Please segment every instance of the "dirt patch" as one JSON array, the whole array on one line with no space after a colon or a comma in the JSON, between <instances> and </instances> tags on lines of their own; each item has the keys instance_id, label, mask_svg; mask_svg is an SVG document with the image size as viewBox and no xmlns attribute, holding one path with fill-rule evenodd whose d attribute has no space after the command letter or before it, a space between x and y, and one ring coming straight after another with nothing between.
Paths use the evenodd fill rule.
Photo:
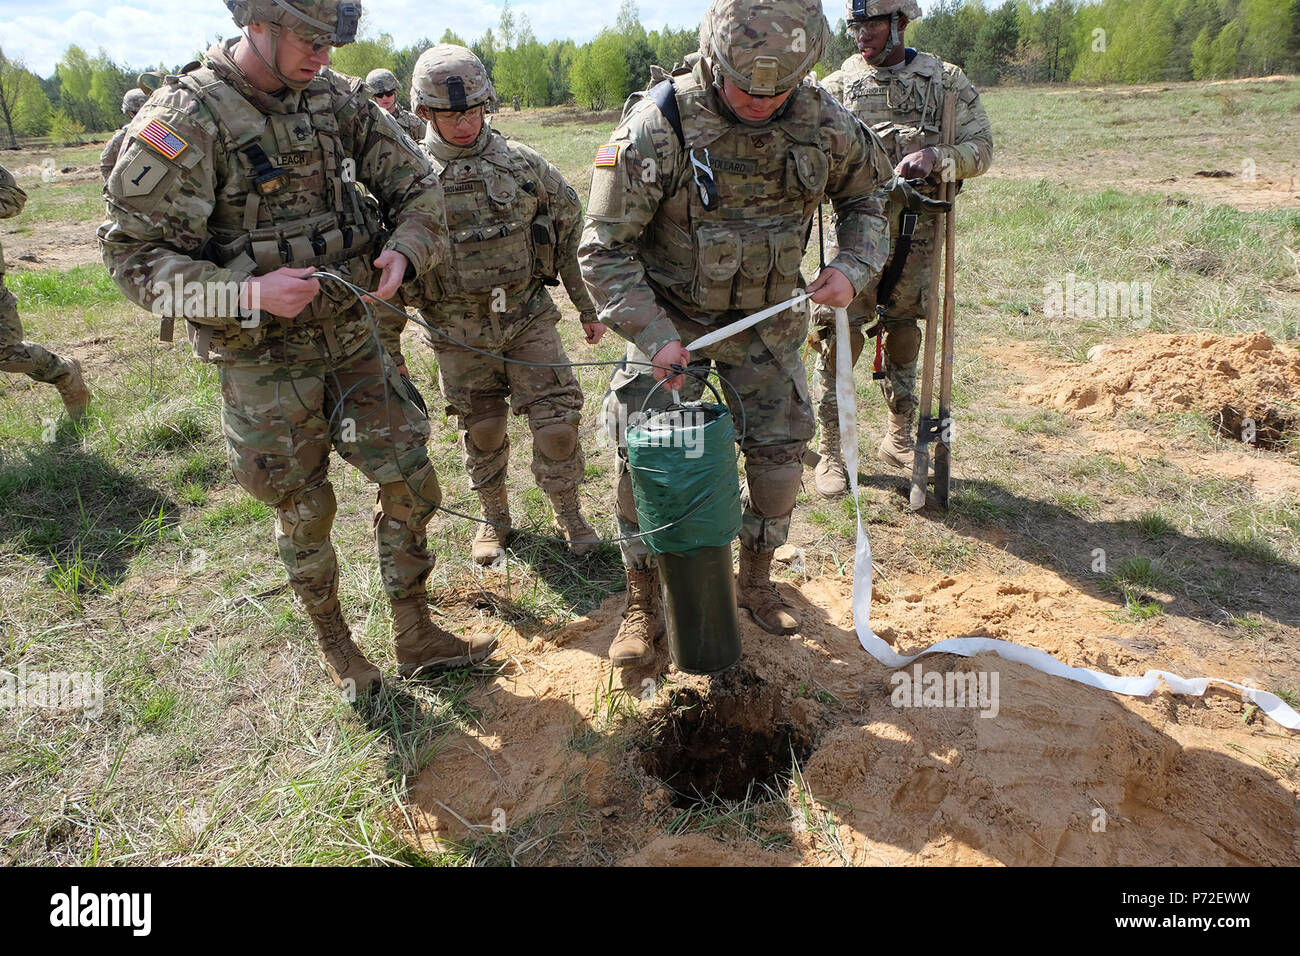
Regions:
<instances>
[{"instance_id":1,"label":"dirt patch","mask_svg":"<svg viewBox=\"0 0 1300 956\"><path fill-rule=\"evenodd\" d=\"M1224 434L1266 448L1277 448L1294 437L1300 424L1297 401L1300 396L1300 351L1285 345L1278 346L1263 332L1233 337L1210 335L1153 335L1098 346L1091 351L1089 363L1071 367L1025 390L1025 398L1065 413L1093 417L1111 417L1119 410L1142 407L1164 410L1197 410L1212 418Z\"/></svg>"},{"instance_id":2,"label":"dirt patch","mask_svg":"<svg viewBox=\"0 0 1300 956\"><path fill-rule=\"evenodd\" d=\"M1086 181L1081 181L1077 165L1072 161L1041 162L1018 160L1012 156L1001 156L985 176L990 178L1022 180L1043 179L1068 188L1113 189L1124 192L1154 193L1164 195L1168 204L1183 205L1190 200L1231 206L1243 211L1263 211L1300 206L1300 177L1295 169L1269 176L1259 173L1251 180L1238 175L1226 177L1206 177L1187 167L1173 175L1151 176L1141 164L1116 157L1108 157L1094 161Z\"/></svg>"},{"instance_id":3,"label":"dirt patch","mask_svg":"<svg viewBox=\"0 0 1300 956\"><path fill-rule=\"evenodd\" d=\"M922 668L996 687L996 708L899 705L893 673L863 652L851 627L851 581L827 575L781 590L795 602L805 624L795 637L770 636L742 617L742 664L713 678L672 673L656 688L652 676L668 669L664 654L643 672L612 672L604 655L618 625L619 594L589 616L531 643L503 628L505 668L466 700L474 718L447 740L408 793L412 838L430 847L490 834L495 819L516 862L664 865L987 864L1298 864L1300 740L1262 719L1247 723L1237 694L1212 692L1203 700L1158 693L1148 700L1124 698L1050 677L992 655L924 658ZM1207 639L1190 642L1164 625L1117 625L1108 602L1045 570L1006 577L984 571L936 579L906 576L875 594L872 625L903 651L950 636L982 634L1041 648L1069 663L1115 673L1141 673L1151 667L1276 683L1300 667L1300 649ZM720 801L762 793L767 801L747 812L749 837L719 833ZM688 824L703 798L711 817L695 831ZM802 771L798 781L789 777L792 754Z\"/></svg>"},{"instance_id":4,"label":"dirt patch","mask_svg":"<svg viewBox=\"0 0 1300 956\"><path fill-rule=\"evenodd\" d=\"M98 223L58 221L44 221L30 234L6 234L3 243L7 267L16 273L27 269L51 269L68 270L80 265L102 264L102 257L96 235Z\"/></svg>"}]
</instances>

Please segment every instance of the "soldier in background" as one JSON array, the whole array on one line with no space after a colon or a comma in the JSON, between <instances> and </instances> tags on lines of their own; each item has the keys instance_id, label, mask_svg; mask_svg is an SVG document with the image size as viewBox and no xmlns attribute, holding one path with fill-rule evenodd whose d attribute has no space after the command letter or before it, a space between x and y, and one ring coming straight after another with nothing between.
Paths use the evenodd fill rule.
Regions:
<instances>
[{"instance_id":1,"label":"soldier in background","mask_svg":"<svg viewBox=\"0 0 1300 956\"><path fill-rule=\"evenodd\" d=\"M0 371L24 374L38 382L53 384L59 391L69 416L75 421L83 417L90 399L90 393L84 382L79 363L76 359L65 359L35 343L23 341L23 327L18 313L16 297L4 285L5 267L2 248L0 251ZM28 195L18 185L8 170L0 165L0 220L16 216L22 211Z\"/></svg>"},{"instance_id":2,"label":"soldier in background","mask_svg":"<svg viewBox=\"0 0 1300 956\"><path fill-rule=\"evenodd\" d=\"M669 366L716 367L739 393L747 487L742 520L738 600L769 633L794 633L800 621L769 579L773 551L786 540L814 420L800 349L809 329L807 309L786 310L695 357L682 342L791 296L804 284L799 271L806 235L823 195L830 197L840 218L840 253L807 289L815 302L842 307L876 281L889 249L881 186L891 172L878 140L817 85L803 81L825 47L827 28L818 0L713 0L702 23L700 55L690 58L689 67L628 100L622 123L595 159L588 214L578 258L603 322L630 341L625 368L614 374L605 418L618 437L617 512L622 536L638 532L623 435L630 411L638 411L655 380L670 379L655 399L686 383ZM628 581L628 605L609 657L618 666L647 662L663 621L656 605L657 575L644 543L633 539L622 546Z\"/></svg>"},{"instance_id":3,"label":"soldier in background","mask_svg":"<svg viewBox=\"0 0 1300 956\"><path fill-rule=\"evenodd\" d=\"M425 122L413 113L402 108L398 102L398 92L399 84L394 74L387 69L379 68L369 72L365 79L365 85L377 104L392 116L400 128L418 144L425 136Z\"/></svg>"},{"instance_id":4,"label":"soldier in background","mask_svg":"<svg viewBox=\"0 0 1300 956\"><path fill-rule=\"evenodd\" d=\"M899 176L927 181L921 193L936 198L945 170L958 181L984 174L992 163L992 129L978 94L960 68L933 55L902 46L901 38L909 21L921 16L917 0L846 0L848 31L860 50L824 81L825 88L879 135ZM877 450L882 462L904 469L912 468L915 437L917 358L923 336L918 322L925 318L933 248L934 218L933 214L905 215L901 199L892 199L889 208L892 251L884 275L898 274L882 315L884 380L880 383L890 410L889 426ZM835 351L829 328L834 313L818 309L813 320L821 326L811 338L819 354L815 371L821 459L814 473L818 493L830 498L847 492L848 478L840 447L835 386ZM858 297L850 309L853 363L857 362L864 344L863 325L875 319L877 291L873 288ZM953 146L940 146L944 94L957 96Z\"/></svg>"},{"instance_id":5,"label":"soldier in background","mask_svg":"<svg viewBox=\"0 0 1300 956\"><path fill-rule=\"evenodd\" d=\"M155 310L167 283L181 282L206 294L236 284L238 301L221 294L198 316L184 310L189 339L200 360L217 364L222 392L222 422L234 477L247 492L276 509L276 542L290 582L316 628L325 669L344 693L377 687L381 673L354 645L338 598L338 565L330 535L337 504L328 473L331 447L379 486L373 520L383 587L391 602L399 673L404 676L481 661L496 644L492 636L456 637L431 621L425 585L433 565L424 530L442 495L427 453L428 419L407 392L353 292L336 283L310 278L317 269L336 273L385 300L395 294L404 278L415 280L447 253L441 187L425 156L372 102L359 81L329 71L329 49L353 41L361 5L345 0L225 0L242 33L209 49L200 68L168 79L141 109L107 185L108 219L98 230L105 264L128 299Z\"/></svg>"},{"instance_id":6,"label":"soldier in background","mask_svg":"<svg viewBox=\"0 0 1300 956\"><path fill-rule=\"evenodd\" d=\"M453 253L445 269L435 271L441 288L421 314L426 322L476 349L549 366L569 362L556 326L560 316L547 288L562 279L590 344L604 334L575 258L582 225L581 201L556 168L528 147L510 142L489 127L484 110L496 95L483 63L467 48L443 43L424 51L414 68L411 100L419 117L428 121L423 145L442 181ZM438 359L440 387L451 414L457 415L467 471L489 524L481 525L473 542L473 561L486 566L503 555L511 520L505 483L508 463L507 396L516 415L527 415L533 442L532 472L539 488L548 494L573 554L586 554L598 536L581 514L577 491L585 475L585 460L577 429L585 399L571 369L521 365L478 354L430 333L425 334Z\"/></svg>"},{"instance_id":7,"label":"soldier in background","mask_svg":"<svg viewBox=\"0 0 1300 956\"><path fill-rule=\"evenodd\" d=\"M149 92L138 87L127 91L124 95L121 108L123 114L127 117L127 121L112 137L101 154L100 161L101 175L105 182L116 163L122 144L126 137L128 127L148 98Z\"/></svg>"}]
</instances>

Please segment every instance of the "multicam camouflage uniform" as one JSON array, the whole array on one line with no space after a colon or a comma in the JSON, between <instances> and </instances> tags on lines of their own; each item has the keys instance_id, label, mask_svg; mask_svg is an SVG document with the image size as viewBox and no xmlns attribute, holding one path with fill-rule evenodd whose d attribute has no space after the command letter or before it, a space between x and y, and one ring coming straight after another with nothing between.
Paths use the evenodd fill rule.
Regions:
<instances>
[{"instance_id":1,"label":"multicam camouflage uniform","mask_svg":"<svg viewBox=\"0 0 1300 956\"><path fill-rule=\"evenodd\" d=\"M0 371L25 374L37 382L54 384L61 394L70 414L76 419L84 412L89 396L81 377L80 367L76 360L67 360L35 343L23 341L23 328L17 307L17 300L3 282L6 270L2 249L0 249ZM0 165L0 220L21 214L28 195L18 185L8 170Z\"/></svg>"},{"instance_id":2,"label":"multicam camouflage uniform","mask_svg":"<svg viewBox=\"0 0 1300 956\"><path fill-rule=\"evenodd\" d=\"M822 50L826 27L819 5L801 0L714 0L701 31L701 57L670 78L680 120L682 141L655 100L658 87L629 99L621 126L595 159L588 218L578 257L603 321L630 341L627 367L615 374L604 412L618 439L617 510L621 534L634 534L638 527L621 435L629 415L637 412L654 381L644 363L676 339L686 346L711 329L790 297L804 284L798 269L810 223L823 194L831 198L840 216L841 249L833 264L859 291L875 282L889 247L880 186L890 173L877 139L817 86L801 81ZM772 551L786 540L800 479L801 460L815 423L799 352L809 324L807 310L792 308L692 357L692 366L713 363L739 393L745 425L746 490L741 535L741 600L769 630L783 605L767 578ZM726 105L719 90L723 75L753 95L794 91L774 116L760 125L741 121ZM646 547L638 539L623 545L632 608L648 565ZM706 208L692 158L711 167L716 201ZM747 581L765 590L766 610L746 603ZM789 53L792 34L808 38L801 55ZM669 400L661 387L650 408ZM759 568L750 576L747 561Z\"/></svg>"},{"instance_id":3,"label":"multicam camouflage uniform","mask_svg":"<svg viewBox=\"0 0 1300 956\"><path fill-rule=\"evenodd\" d=\"M476 139L466 147L450 143L439 134L436 123L428 123L423 145L442 180L453 252L445 269L437 269L438 295L421 313L425 323L472 347L525 362L553 365L569 362L555 324L561 316L547 288L561 278L584 323L598 321L575 257L582 226L581 202L556 168L529 147L507 141L484 121ZM501 555L510 519L504 486L509 456L506 396L516 415L527 415L533 441L532 471L538 486L550 496L573 551L581 555L598 536L580 515L577 490L585 475L585 459L577 429L585 399L572 370L518 364L484 356L426 331L425 338L438 355L440 388L459 424L466 467L490 524L482 525L474 543L474 560L488 564ZM413 74L412 101L432 110L452 110L449 82L464 93L458 112L488 103L495 96L485 68L469 49L444 43L423 52Z\"/></svg>"},{"instance_id":4,"label":"multicam camouflage uniform","mask_svg":"<svg viewBox=\"0 0 1300 956\"><path fill-rule=\"evenodd\" d=\"M108 220L98 231L106 266L126 295L144 308L156 307L162 284L201 283L203 289L224 287L286 267L314 267L337 274L368 290L379 285L374 259L381 249L401 252L413 273L424 273L446 250L441 188L424 155L363 92L360 82L323 70L304 85L283 80L290 89L263 93L241 71L232 54L247 35L210 48L200 69L165 81L129 127L129 140L107 183ZM373 519L383 585L393 604L399 663L404 674L429 664L417 659L433 645L457 640L430 627L424 586L433 564L423 529L441 494L426 452L428 419L409 397L352 291L324 279L316 298L294 319L265 313L243 319L230 300L185 317L190 341L198 358L218 365L223 397L222 419L232 470L242 488L277 511L276 538L292 586L313 619L334 681L374 684L379 674L352 646L337 600L338 565L329 536L337 503L327 476L330 446L380 486ZM283 3L234 2L236 23L272 22L323 43L350 41L310 32L355 27L358 4L291 0L306 24L282 14ZM391 234L383 229L380 206L388 212ZM356 183L364 183L374 200L360 197Z\"/></svg>"},{"instance_id":5,"label":"multicam camouflage uniform","mask_svg":"<svg viewBox=\"0 0 1300 956\"><path fill-rule=\"evenodd\" d=\"M959 181L987 172L992 160L992 131L979 95L960 68L933 55L906 48L903 61L892 67L871 64L859 53L847 59L839 70L824 79L823 86L880 137L894 167L910 154L931 146L940 153L921 193L937 198L945 168ZM924 318L933 250L934 215L920 213L915 222L910 249L883 316L883 391L891 413L891 428L885 442L905 441L898 451L913 444L914 419L918 401L916 390L917 357L922 337L919 322ZM844 471L839 459L834 346L828 338L815 341L818 351L814 390L817 396L817 417L822 430L821 450L825 461L838 463L837 473ZM849 22L897 13L914 20L921 15L915 0L847 0ZM863 345L862 327L875 318L876 290L872 286L857 298L849 309L855 365ZM957 97L953 146L941 146L941 119L944 97L950 93ZM890 199L891 257L901 234L902 201ZM827 326L834 318L829 310L816 309L814 321ZM848 486L838 475L833 484L836 494Z\"/></svg>"}]
</instances>

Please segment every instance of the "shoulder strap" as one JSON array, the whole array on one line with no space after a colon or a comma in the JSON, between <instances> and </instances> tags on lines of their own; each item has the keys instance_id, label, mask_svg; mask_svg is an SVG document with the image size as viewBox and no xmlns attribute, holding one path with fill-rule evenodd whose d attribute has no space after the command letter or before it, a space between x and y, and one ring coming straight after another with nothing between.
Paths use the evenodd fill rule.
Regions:
<instances>
[{"instance_id":1,"label":"shoulder strap","mask_svg":"<svg viewBox=\"0 0 1300 956\"><path fill-rule=\"evenodd\" d=\"M664 79L655 85L650 91L650 98L660 110L676 135L680 146L684 149L686 147L680 113L676 98L674 85L671 79Z\"/></svg>"}]
</instances>

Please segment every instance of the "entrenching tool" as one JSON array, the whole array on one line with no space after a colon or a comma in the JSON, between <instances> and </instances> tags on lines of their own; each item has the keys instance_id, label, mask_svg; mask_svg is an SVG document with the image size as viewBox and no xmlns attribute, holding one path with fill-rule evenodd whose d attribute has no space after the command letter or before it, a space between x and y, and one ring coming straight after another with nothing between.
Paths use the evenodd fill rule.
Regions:
<instances>
[{"instance_id":1,"label":"entrenching tool","mask_svg":"<svg viewBox=\"0 0 1300 956\"><path fill-rule=\"evenodd\" d=\"M951 436L950 402L952 381L954 318L955 309L954 270L955 211L951 206L941 221L936 215L934 226L934 245L929 282L919 415L909 502L914 511L925 506L931 442L935 441L935 496L940 506L946 509L949 503ZM933 386L938 318L939 249L943 247L944 287L941 360L938 417L933 417ZM945 97L942 115L941 141L943 145L953 145L956 98L949 92ZM945 179L942 185L942 198L950 204L955 202L957 181Z\"/></svg>"}]
</instances>

